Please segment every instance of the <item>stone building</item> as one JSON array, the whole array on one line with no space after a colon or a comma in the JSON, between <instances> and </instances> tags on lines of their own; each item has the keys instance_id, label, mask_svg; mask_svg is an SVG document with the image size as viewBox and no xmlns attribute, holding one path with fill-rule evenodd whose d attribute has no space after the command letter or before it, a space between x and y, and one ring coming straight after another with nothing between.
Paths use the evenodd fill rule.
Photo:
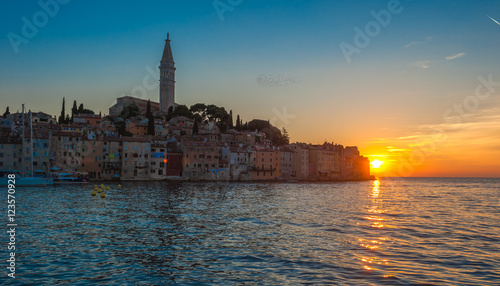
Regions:
<instances>
[{"instance_id":1,"label":"stone building","mask_svg":"<svg viewBox=\"0 0 500 286\"><path fill-rule=\"evenodd\" d=\"M303 143L294 143L289 146L289 147L294 153L294 170L297 179L307 179L309 175L309 150L307 145Z\"/></svg>"},{"instance_id":2,"label":"stone building","mask_svg":"<svg viewBox=\"0 0 500 286\"><path fill-rule=\"evenodd\" d=\"M251 152L252 178L254 180L273 180L281 178L281 155L279 150L265 149L261 149L253 148Z\"/></svg>"},{"instance_id":3,"label":"stone building","mask_svg":"<svg viewBox=\"0 0 500 286\"><path fill-rule=\"evenodd\" d=\"M60 168L63 172L75 172L80 171L81 165L82 164L81 157L81 150L82 134L77 132L65 132L57 131L52 134L50 141L50 152L49 156L51 167L56 167Z\"/></svg>"},{"instance_id":4,"label":"stone building","mask_svg":"<svg viewBox=\"0 0 500 286\"><path fill-rule=\"evenodd\" d=\"M101 174L103 180L116 180L120 179L122 167L122 143L120 139L116 137L105 137L101 139L102 141L102 176Z\"/></svg>"},{"instance_id":5,"label":"stone building","mask_svg":"<svg viewBox=\"0 0 500 286\"><path fill-rule=\"evenodd\" d=\"M151 148L151 142L149 138L145 137L122 137L123 148L122 167L122 171L121 180L149 180L149 169L151 160L150 156Z\"/></svg>"},{"instance_id":6,"label":"stone building","mask_svg":"<svg viewBox=\"0 0 500 286\"><path fill-rule=\"evenodd\" d=\"M148 100L143 99L130 96L122 96L124 97L117 98L117 103L113 105L113 106L109 108L109 115L114 116L119 116L123 109L124 108L132 103L138 106L140 114L145 115L146 113ZM151 107L151 111L154 113L158 111L159 109L159 104L158 102L150 101Z\"/></svg>"},{"instance_id":7,"label":"stone building","mask_svg":"<svg viewBox=\"0 0 500 286\"><path fill-rule=\"evenodd\" d=\"M160 70L160 89L159 93L160 103L160 110L165 113L167 113L170 107L175 107L175 64L170 43L169 35L167 32L167 39L165 40L165 44L163 54L161 59L159 68Z\"/></svg>"}]
</instances>

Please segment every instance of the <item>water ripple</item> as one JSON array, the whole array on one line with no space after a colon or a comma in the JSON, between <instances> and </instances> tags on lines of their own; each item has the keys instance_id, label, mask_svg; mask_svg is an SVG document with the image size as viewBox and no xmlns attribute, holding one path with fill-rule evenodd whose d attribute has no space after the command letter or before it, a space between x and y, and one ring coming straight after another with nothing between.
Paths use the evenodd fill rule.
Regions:
<instances>
[{"instance_id":1,"label":"water ripple","mask_svg":"<svg viewBox=\"0 0 500 286\"><path fill-rule=\"evenodd\" d=\"M500 205L500 180L496 179L389 179L372 182L354 182L331 184L185 183L126 183L119 189L113 183L106 199L90 196L90 186L20 189L18 201L17 279L0 278L1 284L16 285L152 285L179 284L185 285L250 284L418 285L494 285L500 281L500 226L497 221ZM3 258L9 254L3 249Z\"/></svg>"}]
</instances>

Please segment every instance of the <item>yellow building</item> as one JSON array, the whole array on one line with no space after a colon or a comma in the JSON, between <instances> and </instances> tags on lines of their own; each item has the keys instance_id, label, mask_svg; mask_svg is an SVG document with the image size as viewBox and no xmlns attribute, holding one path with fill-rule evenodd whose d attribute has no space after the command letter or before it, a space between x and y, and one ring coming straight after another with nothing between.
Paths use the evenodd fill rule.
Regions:
<instances>
[{"instance_id":1,"label":"yellow building","mask_svg":"<svg viewBox=\"0 0 500 286\"><path fill-rule=\"evenodd\" d=\"M281 179L281 151L277 150L267 149L253 149L251 153L252 175L252 180L272 180Z\"/></svg>"}]
</instances>

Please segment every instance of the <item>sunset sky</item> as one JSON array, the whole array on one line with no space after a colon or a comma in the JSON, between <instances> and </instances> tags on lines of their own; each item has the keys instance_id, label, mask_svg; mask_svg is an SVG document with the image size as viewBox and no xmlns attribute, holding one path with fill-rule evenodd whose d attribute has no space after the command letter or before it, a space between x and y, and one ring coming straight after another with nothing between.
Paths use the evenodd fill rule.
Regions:
<instances>
[{"instance_id":1,"label":"sunset sky","mask_svg":"<svg viewBox=\"0 0 500 286\"><path fill-rule=\"evenodd\" d=\"M151 86L150 70L157 71L167 32L170 36L176 68L176 103L189 105L200 102L222 106L241 116L244 121L256 118L269 119L277 126L287 128L292 141L319 143L326 141L358 146L362 154L385 163L371 172L383 176L461 176L500 177L500 1L338 1L259 0L229 1L60 1L67 4L48 5L49 15L37 1L15 1L3 3L0 50L0 113L9 105L11 112L20 111L22 102L30 109L58 115L61 109L62 97L66 97L66 110L70 109L74 99L97 112L106 114L117 98L126 94L158 101L158 88L148 88L147 94L133 93L146 84ZM40 24L36 31L27 31L26 22Z\"/></svg>"}]
</instances>

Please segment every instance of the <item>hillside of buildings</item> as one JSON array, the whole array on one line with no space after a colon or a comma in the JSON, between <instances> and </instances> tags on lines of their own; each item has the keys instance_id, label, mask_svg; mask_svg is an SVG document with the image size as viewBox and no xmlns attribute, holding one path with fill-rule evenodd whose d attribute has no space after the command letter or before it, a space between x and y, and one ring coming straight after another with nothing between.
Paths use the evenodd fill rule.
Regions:
<instances>
[{"instance_id":1,"label":"hillside of buildings","mask_svg":"<svg viewBox=\"0 0 500 286\"><path fill-rule=\"evenodd\" d=\"M104 117L74 102L72 109L66 113L64 99L62 110L58 118L42 112L32 113L33 142L30 142L29 115L24 115L25 131L22 135L22 113L9 113L8 108L0 119L0 172L22 172L23 160L30 163L33 158L33 164L24 164L25 171L40 174L53 175L58 172L73 172L87 175L94 180L209 180L232 181L263 180L356 180L371 179L369 160L360 155L357 147L340 145L326 142L322 144L290 143L287 131L274 126L267 120L253 119L248 122L222 107L200 103L191 106L179 105L171 106L167 112L160 112L158 103L130 97L120 98ZM27 144L34 143L32 152L21 147L23 135Z\"/></svg>"}]
</instances>

